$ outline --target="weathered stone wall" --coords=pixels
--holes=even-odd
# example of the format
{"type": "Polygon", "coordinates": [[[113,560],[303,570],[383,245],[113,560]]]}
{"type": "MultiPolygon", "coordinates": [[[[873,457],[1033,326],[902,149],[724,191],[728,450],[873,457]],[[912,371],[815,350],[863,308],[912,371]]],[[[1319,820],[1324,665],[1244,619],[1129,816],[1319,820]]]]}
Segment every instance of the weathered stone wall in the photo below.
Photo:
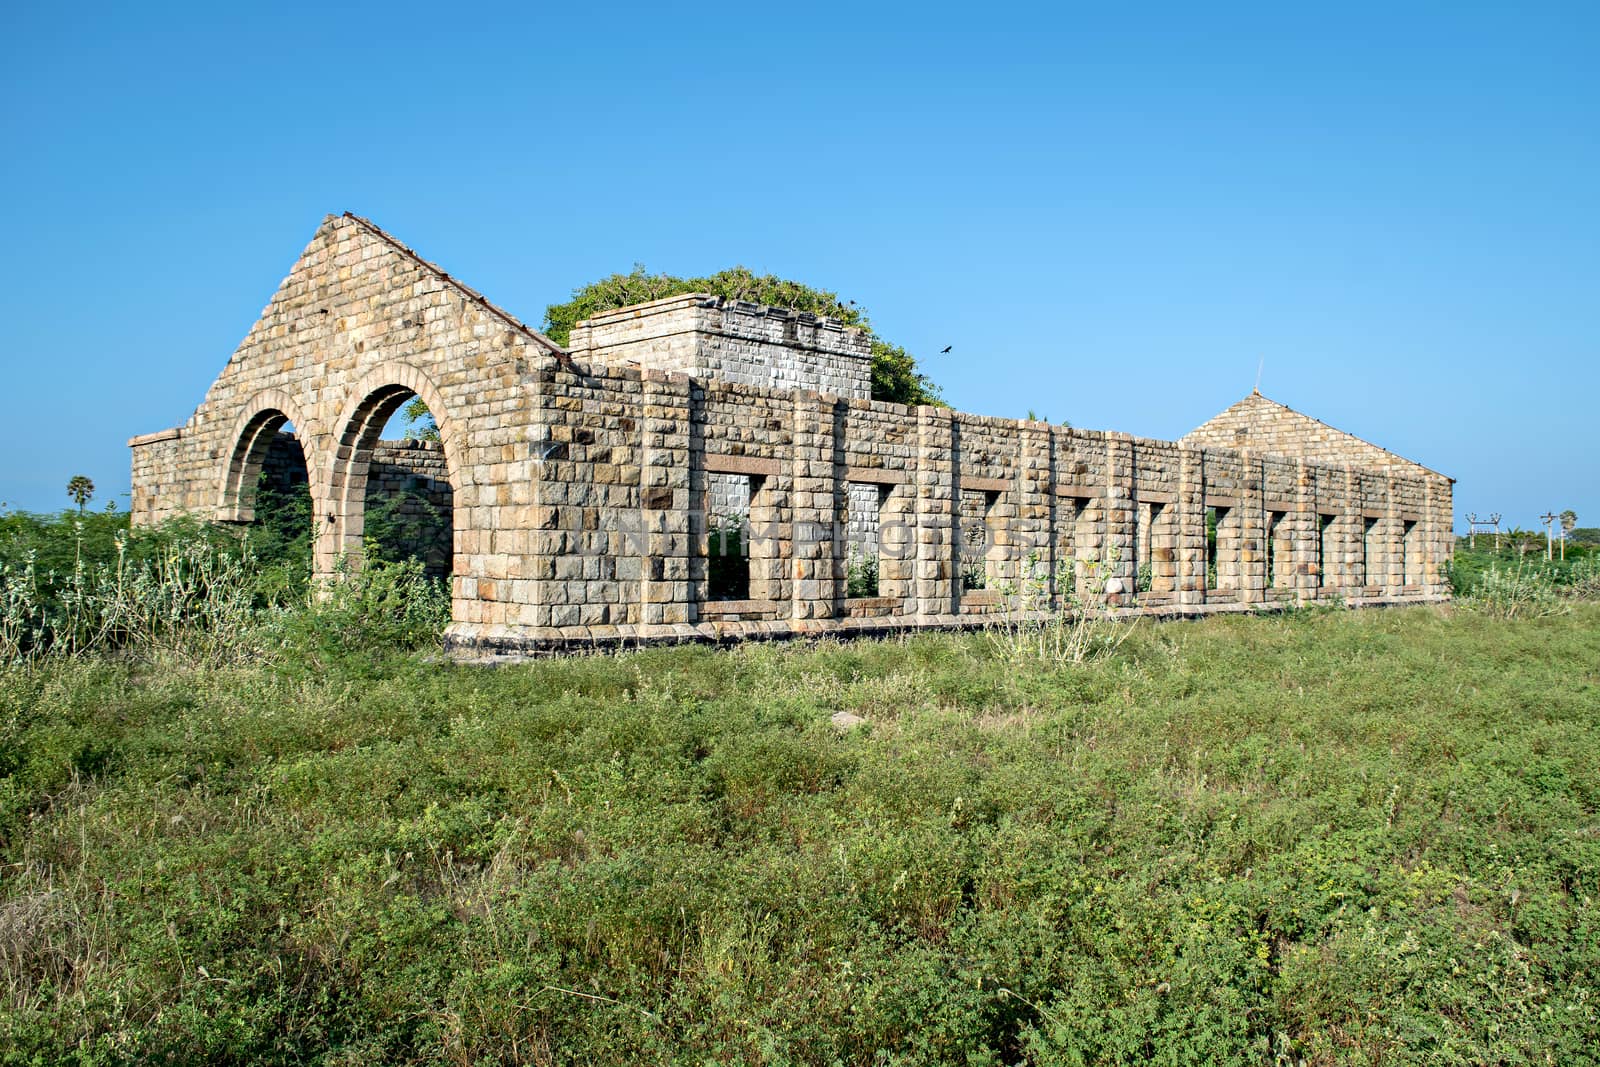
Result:
{"type": "Polygon", "coordinates": [[[1193,447],[1234,449],[1306,459],[1338,466],[1351,466],[1378,471],[1394,471],[1402,473],[1435,472],[1371,443],[1269,399],[1255,392],[1225,410],[1182,438],[1182,443],[1193,447]]]}
{"type": "Polygon", "coordinates": [[[522,650],[638,640],[719,639],[965,625],[1012,606],[1008,592],[1026,580],[1041,582],[1062,603],[1107,591],[1121,608],[1164,613],[1245,610],[1269,601],[1383,603],[1443,598],[1450,543],[1451,481],[1415,465],[1355,466],[1297,455],[1169,442],[869,401],[855,379],[853,397],[779,384],[832,382],[833,359],[869,361],[861,335],[765,310],[684,297],[598,319],[574,336],[590,360],[575,360],[360,219],[330,217],[187,425],[133,441],[136,517],[145,523],[181,511],[248,522],[253,484],[277,429],[291,420],[306,450],[321,570],[359,548],[370,490],[387,480],[378,431],[413,391],[438,418],[454,528],[452,642],[522,650]],[[748,599],[709,599],[707,507],[736,498],[750,518],[748,599]],[[880,562],[877,597],[847,597],[847,567],[871,537],[880,562]],[[769,380],[737,382],[675,372],[674,366],[756,378],[770,357],[769,380]],[[963,569],[978,563],[984,588],[964,589],[963,569]],[[1206,511],[1217,513],[1216,545],[1207,547],[1206,511]]]}
{"type": "MultiPolygon", "coordinates": [[[[852,482],[848,485],[847,514],[847,540],[849,548],[849,559],[853,561],[876,559],[878,552],[879,505],[880,489],[874,484],[852,482]]],[[[748,516],[751,502],[750,483],[748,476],[712,473],[707,475],[706,512],[708,522],[714,525],[723,520],[748,516]]]]}
{"type": "Polygon", "coordinates": [[[287,493],[296,487],[308,484],[309,472],[302,449],[294,434],[280,430],[269,443],[260,474],[261,482],[281,493],[287,493]]]}
{"type": "MultiPolygon", "coordinates": [[[[1439,565],[1448,552],[1449,481],[1440,477],[1378,473],[1017,421],[841,399],[808,391],[777,391],[626,369],[578,376],[557,368],[542,386],[548,397],[605,395],[625,399],[618,411],[639,411],[647,457],[632,548],[648,580],[639,609],[621,604],[609,623],[580,636],[606,639],[669,634],[711,637],[812,632],[889,625],[949,625],[1006,608],[1005,590],[1065,563],[1084,579],[1109,572],[1126,607],[1204,612],[1282,599],[1313,600],[1335,595],[1362,604],[1444,595],[1439,565]],[[751,502],[751,599],[745,603],[710,602],[703,591],[708,532],[697,504],[714,480],[754,487],[751,502]],[[865,605],[843,595],[853,535],[848,516],[870,500],[881,515],[880,594],[865,605]],[[1219,512],[1214,584],[1207,581],[1206,510],[1219,512]],[[961,574],[975,561],[981,568],[983,589],[965,589],[961,574]],[[1326,550],[1319,518],[1336,518],[1326,550]],[[1406,523],[1415,524],[1408,550],[1403,544],[1406,523]],[[1392,561],[1410,558],[1410,575],[1392,561]],[[634,408],[635,381],[645,394],[634,408]]],[[[590,477],[583,465],[543,469],[540,498],[557,499],[590,477]]],[[[547,403],[556,435],[606,432],[592,416],[573,421],[580,404],[547,403]]],[[[557,585],[535,595],[555,619],[569,589],[557,585]]],[[[534,639],[565,640],[572,634],[535,629],[534,639]]],[[[613,518],[625,530],[631,520],[626,503],[613,518]]]]}
{"type": "Polygon", "coordinates": [[[398,558],[414,557],[422,562],[429,576],[448,577],[453,567],[453,541],[451,523],[454,510],[454,494],[441,444],[429,441],[381,441],[375,446],[368,476],[365,503],[368,514],[382,507],[390,541],[385,547],[398,558]]]}

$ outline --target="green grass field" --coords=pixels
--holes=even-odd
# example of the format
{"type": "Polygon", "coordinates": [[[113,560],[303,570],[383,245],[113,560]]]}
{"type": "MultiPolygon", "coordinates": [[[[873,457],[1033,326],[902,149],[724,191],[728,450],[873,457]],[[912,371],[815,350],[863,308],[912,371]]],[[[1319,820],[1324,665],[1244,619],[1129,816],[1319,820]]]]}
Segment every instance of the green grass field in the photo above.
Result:
{"type": "Polygon", "coordinates": [[[200,669],[72,657],[0,672],[0,1057],[4,1062],[649,1063],[1595,1063],[1600,1023],[1600,607],[1579,603],[1562,616],[1507,623],[1461,609],[1321,613],[1142,626],[1112,659],[1062,671],[1001,661],[981,635],[862,643],[663,650],[490,669],[445,666],[413,653],[303,667],[200,669]],[[842,733],[829,719],[842,709],[869,721],[842,733]]]}

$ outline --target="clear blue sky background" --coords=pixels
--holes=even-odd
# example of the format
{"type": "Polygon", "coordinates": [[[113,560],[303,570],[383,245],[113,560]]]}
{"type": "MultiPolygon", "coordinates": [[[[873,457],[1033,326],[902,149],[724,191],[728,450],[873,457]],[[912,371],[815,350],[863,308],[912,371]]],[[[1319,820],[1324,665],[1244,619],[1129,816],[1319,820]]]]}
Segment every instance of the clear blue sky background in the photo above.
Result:
{"type": "Polygon", "coordinates": [[[0,360],[11,410],[0,465],[0,499],[29,510],[59,509],[71,474],[90,474],[104,500],[128,490],[127,437],[185,421],[326,212],[362,213],[530,323],[583,282],[642,261],[653,270],[702,273],[738,263],[831,288],[867,306],[881,335],[911,348],[958,408],[1174,438],[1248,392],[1264,359],[1263,393],[1457,477],[1457,512],[1498,510],[1525,527],[1544,509],[1576,508],[1583,525],[1600,525],[1600,4],[1076,5],[873,8],[867,5],[376,5],[329,8],[281,3],[253,15],[215,4],[91,7],[21,1],[8,6],[0,58],[5,101],[0,169],[0,360]]]}

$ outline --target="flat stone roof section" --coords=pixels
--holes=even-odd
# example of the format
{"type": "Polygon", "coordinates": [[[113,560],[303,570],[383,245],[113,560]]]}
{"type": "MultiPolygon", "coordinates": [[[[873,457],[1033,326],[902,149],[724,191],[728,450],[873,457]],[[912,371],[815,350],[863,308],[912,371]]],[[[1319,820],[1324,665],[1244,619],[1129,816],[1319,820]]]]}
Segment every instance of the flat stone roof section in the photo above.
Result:
{"type": "Polygon", "coordinates": [[[574,326],[569,349],[574,357],[602,366],[629,365],[686,374],[693,378],[766,388],[804,389],[855,399],[871,399],[871,336],[834,318],[692,292],[604,312],[574,326]]]}

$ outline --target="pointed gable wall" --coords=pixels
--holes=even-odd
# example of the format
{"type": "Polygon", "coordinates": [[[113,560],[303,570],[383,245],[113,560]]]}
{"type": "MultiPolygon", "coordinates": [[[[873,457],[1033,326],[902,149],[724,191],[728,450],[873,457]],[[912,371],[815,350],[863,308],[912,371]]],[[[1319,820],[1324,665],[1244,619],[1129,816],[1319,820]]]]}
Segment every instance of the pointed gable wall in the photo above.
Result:
{"type": "Polygon", "coordinates": [[[1255,392],[1212,418],[1180,440],[1190,447],[1236,449],[1303,459],[1314,462],[1391,473],[1440,477],[1428,468],[1269,399],[1255,392]]]}
{"type": "MultiPolygon", "coordinates": [[[[181,512],[229,518],[218,488],[244,422],[266,408],[281,410],[293,421],[314,483],[329,476],[343,416],[361,399],[354,392],[387,377],[412,376],[436,393],[430,404],[442,427],[455,428],[467,411],[487,403],[519,403],[519,377],[560,357],[561,350],[365,221],[348,215],[326,218],[187,422],[178,428],[134,438],[134,518],[151,523],[181,512]]],[[[445,443],[453,465],[462,464],[465,450],[483,445],[464,429],[445,443]]]]}
{"type": "Polygon", "coordinates": [[[486,301],[366,221],[349,216],[327,217],[188,421],[180,427],[132,439],[132,519],[143,525],[183,513],[226,521],[249,521],[256,477],[272,438],[288,418],[304,450],[311,491],[318,572],[331,575],[341,555],[361,551],[366,479],[381,426],[411,392],[423,398],[438,422],[452,494],[455,617],[469,616],[480,599],[472,576],[505,571],[504,558],[531,500],[526,435],[540,404],[539,379],[567,357],[558,346],[486,301]]]}

